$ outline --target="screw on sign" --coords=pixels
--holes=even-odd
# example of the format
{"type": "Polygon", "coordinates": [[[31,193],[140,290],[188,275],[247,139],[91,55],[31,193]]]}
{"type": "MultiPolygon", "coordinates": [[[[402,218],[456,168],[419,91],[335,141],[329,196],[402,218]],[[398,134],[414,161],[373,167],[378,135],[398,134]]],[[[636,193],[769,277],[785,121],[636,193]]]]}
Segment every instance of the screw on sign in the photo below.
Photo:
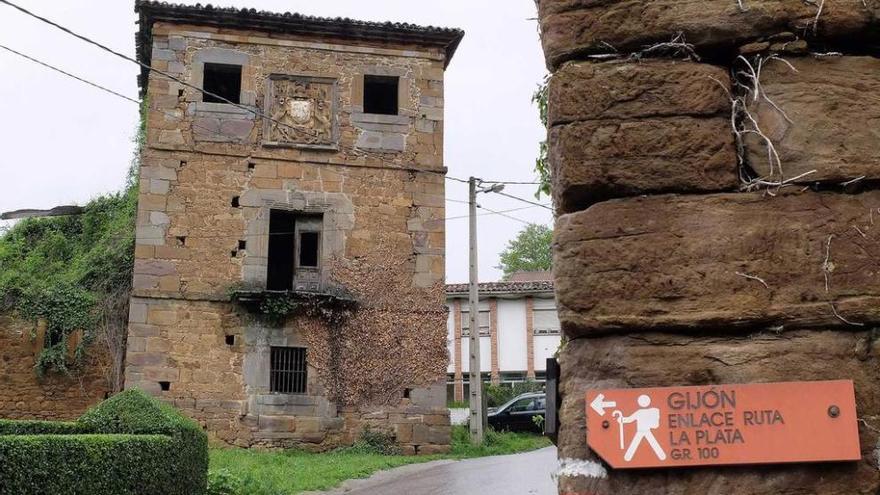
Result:
{"type": "Polygon", "coordinates": [[[861,458],[853,382],[845,380],[833,381],[723,385],[634,389],[593,390],[586,394],[587,440],[590,448],[614,468],[640,468],[833,461],[855,461],[861,458]]]}

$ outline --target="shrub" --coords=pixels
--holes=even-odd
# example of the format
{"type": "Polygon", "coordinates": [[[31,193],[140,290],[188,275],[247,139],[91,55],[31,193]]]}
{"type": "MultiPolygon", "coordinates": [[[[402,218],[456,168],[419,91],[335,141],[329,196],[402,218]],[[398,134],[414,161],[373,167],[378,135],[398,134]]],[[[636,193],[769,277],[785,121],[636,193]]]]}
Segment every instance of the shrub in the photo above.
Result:
{"type": "Polygon", "coordinates": [[[77,422],[45,421],[18,421],[4,420],[0,419],[0,436],[5,435],[48,435],[52,434],[65,435],[84,433],[90,432],[83,425],[77,422]]]}
{"type": "Polygon", "coordinates": [[[91,409],[75,423],[0,422],[0,495],[33,495],[49,493],[56,495],[201,495],[205,493],[207,481],[207,438],[199,426],[170,407],[160,403],[139,391],[131,390],[122,393],[91,409]]]}
{"type": "Polygon", "coordinates": [[[244,491],[244,484],[243,480],[226,469],[222,469],[214,471],[209,471],[208,476],[208,484],[207,495],[243,495],[244,491]]]}
{"type": "Polygon", "coordinates": [[[363,454],[396,455],[401,455],[401,450],[397,443],[395,435],[390,432],[378,429],[373,429],[368,426],[363,429],[354,445],[338,450],[343,453],[363,454]]]}

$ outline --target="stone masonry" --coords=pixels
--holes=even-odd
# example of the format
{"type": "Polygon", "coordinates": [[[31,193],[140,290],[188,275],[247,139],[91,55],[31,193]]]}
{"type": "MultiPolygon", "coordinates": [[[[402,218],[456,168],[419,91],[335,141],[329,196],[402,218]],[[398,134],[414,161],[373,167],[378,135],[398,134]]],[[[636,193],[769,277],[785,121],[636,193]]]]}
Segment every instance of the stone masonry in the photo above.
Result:
{"type": "Polygon", "coordinates": [[[880,323],[880,154],[876,149],[880,133],[880,0],[807,2],[796,0],[677,0],[639,1],[538,0],[543,48],[552,77],[549,86],[549,138],[554,198],[558,213],[554,245],[554,273],[561,324],[569,341],[561,356],[559,456],[569,467],[559,479],[559,493],[599,495],[656,494],[875,494],[880,490],[878,352],[875,327],[880,323]],[[855,384],[863,460],[853,463],[662,470],[613,470],[587,447],[584,398],[588,389],[765,382],[852,379],[855,384]]]}
{"type": "Polygon", "coordinates": [[[200,88],[211,64],[240,67],[240,106],[205,101],[201,92],[152,72],[141,75],[142,89],[148,102],[147,143],[141,166],[135,268],[125,387],[138,387],[177,406],[204,425],[212,436],[234,445],[325,449],[354,442],[365,427],[393,434],[405,453],[437,453],[449,449],[450,432],[445,393],[444,222],[443,73],[463,33],[459,30],[314,18],[306,16],[139,1],[136,8],[140,14],[139,57],[145,63],[200,88]],[[266,320],[255,307],[230,301],[230,295],[242,290],[259,300],[265,293],[270,267],[272,210],[320,219],[320,271],[307,295],[318,297],[342,294],[355,300],[355,309],[329,309],[337,316],[329,319],[310,314],[293,315],[279,323],[266,320]],[[303,393],[279,393],[270,387],[270,348],[306,348],[307,382],[303,393]],[[365,75],[397,81],[397,114],[365,113],[365,75]]]}
{"type": "MultiPolygon", "coordinates": [[[[72,369],[70,374],[48,373],[41,377],[34,368],[38,357],[43,348],[45,332],[45,323],[33,323],[9,316],[0,316],[0,417],[7,419],[69,420],[77,418],[90,407],[104,399],[110,392],[109,361],[102,351],[104,344],[98,343],[92,347],[81,365],[72,369]]],[[[73,357],[70,351],[71,362],[73,357]]]]}

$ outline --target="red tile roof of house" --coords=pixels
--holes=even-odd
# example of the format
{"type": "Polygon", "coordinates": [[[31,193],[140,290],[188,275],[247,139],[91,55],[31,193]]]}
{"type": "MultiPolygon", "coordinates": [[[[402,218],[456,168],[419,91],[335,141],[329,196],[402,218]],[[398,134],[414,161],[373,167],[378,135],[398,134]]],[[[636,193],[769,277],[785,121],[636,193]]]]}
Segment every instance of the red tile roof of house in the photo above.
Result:
{"type": "MultiPolygon", "coordinates": [[[[481,294],[539,293],[544,292],[553,292],[554,288],[553,282],[549,280],[541,281],[514,281],[492,282],[480,283],[478,287],[481,294]]],[[[467,294],[469,290],[469,284],[446,284],[446,295],[452,295],[467,294]]]]}

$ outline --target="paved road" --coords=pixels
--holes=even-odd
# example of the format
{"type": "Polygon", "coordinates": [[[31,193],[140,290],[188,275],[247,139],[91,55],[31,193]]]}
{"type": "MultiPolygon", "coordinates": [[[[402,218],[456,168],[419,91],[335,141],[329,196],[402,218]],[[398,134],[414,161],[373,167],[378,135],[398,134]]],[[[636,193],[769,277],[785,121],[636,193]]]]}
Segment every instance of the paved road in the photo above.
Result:
{"type": "Polygon", "coordinates": [[[402,467],[378,473],[367,479],[347,481],[341,488],[323,495],[486,495],[499,494],[532,495],[557,495],[556,485],[551,476],[557,468],[557,454],[555,446],[517,455],[491,457],[461,461],[439,461],[402,467]]]}

